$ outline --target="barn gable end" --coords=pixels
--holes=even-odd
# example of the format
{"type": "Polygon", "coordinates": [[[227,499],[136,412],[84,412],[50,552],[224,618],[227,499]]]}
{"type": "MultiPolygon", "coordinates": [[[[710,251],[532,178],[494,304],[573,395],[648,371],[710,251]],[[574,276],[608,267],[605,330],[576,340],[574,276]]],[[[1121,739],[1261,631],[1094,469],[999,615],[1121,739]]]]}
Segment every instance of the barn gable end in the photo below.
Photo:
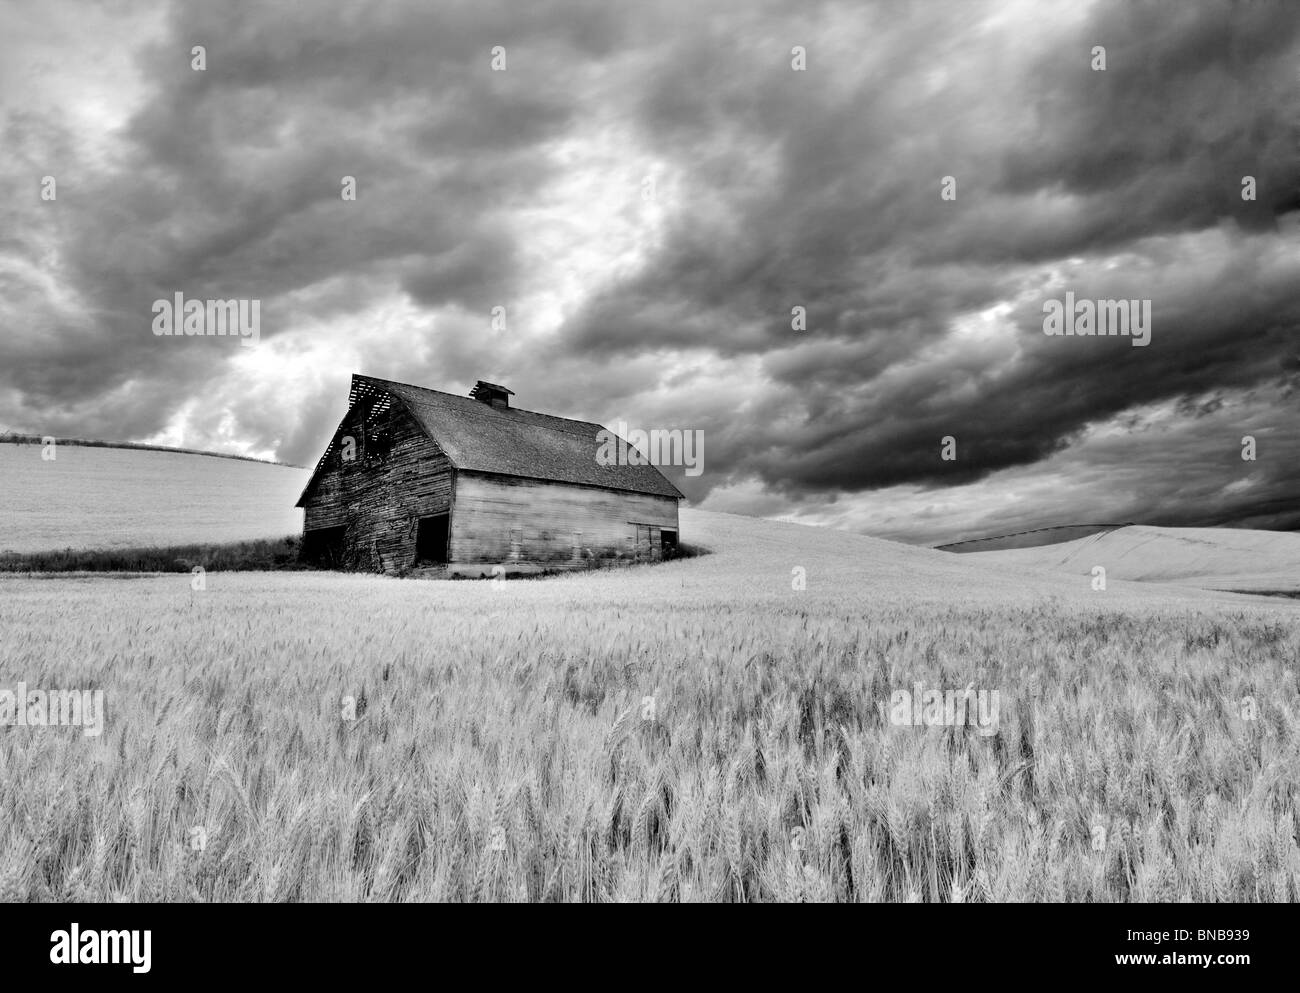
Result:
{"type": "Polygon", "coordinates": [[[410,565],[415,556],[420,519],[450,512],[454,472],[451,462],[404,405],[365,397],[348,411],[299,503],[304,509],[304,558],[317,564],[391,572],[410,565]]]}

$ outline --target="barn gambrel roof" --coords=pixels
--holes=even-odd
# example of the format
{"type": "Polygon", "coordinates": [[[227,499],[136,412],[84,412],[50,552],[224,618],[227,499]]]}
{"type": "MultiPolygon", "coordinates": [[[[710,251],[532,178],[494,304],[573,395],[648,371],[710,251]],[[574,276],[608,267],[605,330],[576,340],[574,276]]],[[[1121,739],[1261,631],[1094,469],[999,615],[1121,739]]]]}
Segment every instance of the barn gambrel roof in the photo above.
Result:
{"type": "MultiPolygon", "coordinates": [[[[601,425],[510,407],[489,405],[479,400],[392,381],[353,374],[349,410],[368,397],[376,397],[375,412],[387,411],[391,398],[402,404],[458,470],[516,476],[546,481],[591,486],[677,498],[684,496],[654,465],[600,465],[596,456],[601,444],[597,434],[605,430],[601,425]]],[[[337,433],[321,458],[298,503],[300,507],[337,446],[337,433]]]]}

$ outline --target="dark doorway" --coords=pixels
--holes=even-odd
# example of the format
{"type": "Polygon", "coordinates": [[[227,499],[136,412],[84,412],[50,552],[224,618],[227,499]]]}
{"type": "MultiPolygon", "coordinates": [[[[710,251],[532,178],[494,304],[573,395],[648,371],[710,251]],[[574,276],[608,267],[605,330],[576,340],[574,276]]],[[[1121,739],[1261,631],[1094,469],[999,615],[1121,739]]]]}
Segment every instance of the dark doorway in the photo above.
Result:
{"type": "Polygon", "coordinates": [[[419,518],[417,535],[416,562],[445,563],[447,559],[449,513],[419,518]]]}
{"type": "Polygon", "coordinates": [[[303,562],[325,568],[340,568],[343,564],[345,549],[345,526],[337,526],[305,530],[301,550],[301,558],[303,562]]]}

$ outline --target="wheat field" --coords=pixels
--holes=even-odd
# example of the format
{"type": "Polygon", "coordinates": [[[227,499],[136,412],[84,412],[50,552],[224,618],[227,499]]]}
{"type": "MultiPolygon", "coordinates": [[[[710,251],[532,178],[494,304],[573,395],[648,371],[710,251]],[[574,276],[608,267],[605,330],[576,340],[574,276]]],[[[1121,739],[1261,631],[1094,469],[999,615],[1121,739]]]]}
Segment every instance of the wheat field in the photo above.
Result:
{"type": "Polygon", "coordinates": [[[185,453],[55,444],[52,459],[43,459],[44,445],[0,443],[0,475],[6,483],[0,489],[0,553],[91,547],[100,549],[199,542],[228,542],[277,537],[301,531],[302,513],[293,506],[310,473],[298,468],[185,453]]]}
{"type": "Polygon", "coordinates": [[[91,738],[76,728],[0,727],[0,896],[7,900],[254,901],[1295,901],[1300,887],[1297,696],[1300,619],[1295,603],[1118,583],[1098,594],[1081,578],[996,571],[953,556],[825,530],[684,511],[682,529],[714,550],[701,558],[615,572],[513,582],[434,582],[318,573],[210,574],[202,591],[184,575],[132,578],[0,578],[0,683],[104,690],[105,733],[91,738]],[[997,689],[1002,699],[996,732],[891,724],[885,701],[916,682],[997,689]]]}

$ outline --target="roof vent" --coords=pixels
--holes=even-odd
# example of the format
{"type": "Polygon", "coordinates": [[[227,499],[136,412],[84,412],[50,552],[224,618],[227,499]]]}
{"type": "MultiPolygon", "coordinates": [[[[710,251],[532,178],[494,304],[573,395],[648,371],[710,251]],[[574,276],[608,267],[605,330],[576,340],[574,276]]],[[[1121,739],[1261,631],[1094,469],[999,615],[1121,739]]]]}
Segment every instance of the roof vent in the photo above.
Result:
{"type": "Polygon", "coordinates": [[[505,387],[483,381],[478,381],[469,396],[493,407],[509,407],[508,397],[514,395],[512,391],[505,387]]]}

